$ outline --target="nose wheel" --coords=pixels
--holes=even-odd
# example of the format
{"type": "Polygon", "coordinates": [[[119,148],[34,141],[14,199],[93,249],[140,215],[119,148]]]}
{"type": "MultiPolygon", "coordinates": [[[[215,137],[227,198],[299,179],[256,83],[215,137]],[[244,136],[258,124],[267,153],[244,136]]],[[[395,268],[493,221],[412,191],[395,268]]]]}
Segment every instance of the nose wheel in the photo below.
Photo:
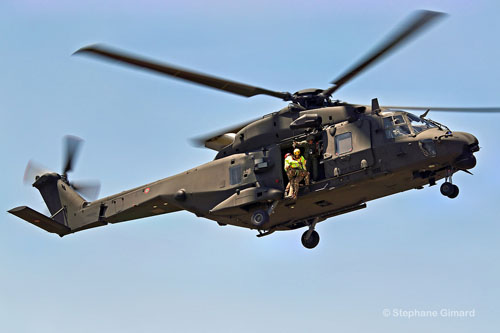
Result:
{"type": "Polygon", "coordinates": [[[440,190],[441,194],[448,197],[452,199],[457,197],[459,193],[459,189],[458,186],[453,184],[452,181],[452,172],[451,170],[447,172],[447,176],[445,178],[445,182],[441,185],[440,190]]]}
{"type": "Polygon", "coordinates": [[[441,185],[440,190],[441,194],[448,197],[452,199],[457,197],[459,193],[459,189],[458,186],[453,184],[449,182],[446,182],[441,185]]]}

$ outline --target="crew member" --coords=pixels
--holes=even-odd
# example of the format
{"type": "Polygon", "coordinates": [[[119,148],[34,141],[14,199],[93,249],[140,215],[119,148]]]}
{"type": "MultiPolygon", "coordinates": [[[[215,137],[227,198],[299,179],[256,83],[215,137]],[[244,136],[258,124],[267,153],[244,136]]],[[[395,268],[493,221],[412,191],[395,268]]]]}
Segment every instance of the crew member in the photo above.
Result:
{"type": "Polygon", "coordinates": [[[315,139],[314,135],[309,135],[306,140],[297,142],[294,141],[293,146],[295,148],[299,147],[300,148],[304,148],[304,157],[306,160],[307,169],[311,175],[313,180],[317,180],[318,174],[318,160],[319,154],[318,143],[313,140],[315,139]]]}
{"type": "Polygon", "coordinates": [[[299,187],[299,183],[304,179],[306,187],[309,185],[309,173],[307,172],[305,159],[301,154],[300,149],[296,148],[293,152],[293,156],[286,157],[285,162],[285,168],[287,175],[289,179],[290,188],[290,192],[287,197],[290,197],[295,200],[297,199],[299,187]]]}

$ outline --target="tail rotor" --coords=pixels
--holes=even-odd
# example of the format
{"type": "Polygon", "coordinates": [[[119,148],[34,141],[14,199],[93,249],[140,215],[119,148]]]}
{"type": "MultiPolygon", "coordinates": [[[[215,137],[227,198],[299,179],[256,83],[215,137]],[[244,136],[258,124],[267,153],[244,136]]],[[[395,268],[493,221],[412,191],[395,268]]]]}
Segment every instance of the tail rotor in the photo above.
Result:
{"type": "Polygon", "coordinates": [[[23,181],[26,184],[36,182],[41,176],[53,174],[51,175],[60,177],[65,183],[71,187],[83,197],[89,200],[95,200],[98,196],[100,189],[100,182],[95,180],[70,182],[68,179],[68,173],[74,169],[74,165],[80,151],[83,140],[75,136],[68,135],[63,138],[64,151],[64,155],[62,172],[60,175],[40,165],[32,160],[29,161],[24,174],[23,181]]]}

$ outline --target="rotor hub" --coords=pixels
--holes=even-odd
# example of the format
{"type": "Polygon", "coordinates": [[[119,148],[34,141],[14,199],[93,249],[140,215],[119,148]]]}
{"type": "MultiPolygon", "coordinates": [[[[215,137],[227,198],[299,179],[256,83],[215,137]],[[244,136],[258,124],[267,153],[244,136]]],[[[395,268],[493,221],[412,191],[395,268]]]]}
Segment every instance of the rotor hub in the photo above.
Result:
{"type": "Polygon", "coordinates": [[[307,109],[311,109],[323,107],[332,105],[332,103],[329,96],[322,95],[323,89],[309,88],[311,89],[306,89],[300,90],[296,92],[292,95],[292,102],[296,103],[302,106],[307,109]]]}

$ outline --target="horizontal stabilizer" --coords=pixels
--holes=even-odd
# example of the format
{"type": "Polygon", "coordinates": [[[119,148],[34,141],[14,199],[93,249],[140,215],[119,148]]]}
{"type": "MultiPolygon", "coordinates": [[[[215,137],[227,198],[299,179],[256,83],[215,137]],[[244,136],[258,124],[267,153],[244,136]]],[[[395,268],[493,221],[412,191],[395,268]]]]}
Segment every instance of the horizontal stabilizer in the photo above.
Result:
{"type": "Polygon", "coordinates": [[[62,237],[63,236],[70,233],[71,229],[40,213],[26,206],[22,206],[11,209],[8,212],[34,225],[51,233],[55,233],[62,237]]]}

